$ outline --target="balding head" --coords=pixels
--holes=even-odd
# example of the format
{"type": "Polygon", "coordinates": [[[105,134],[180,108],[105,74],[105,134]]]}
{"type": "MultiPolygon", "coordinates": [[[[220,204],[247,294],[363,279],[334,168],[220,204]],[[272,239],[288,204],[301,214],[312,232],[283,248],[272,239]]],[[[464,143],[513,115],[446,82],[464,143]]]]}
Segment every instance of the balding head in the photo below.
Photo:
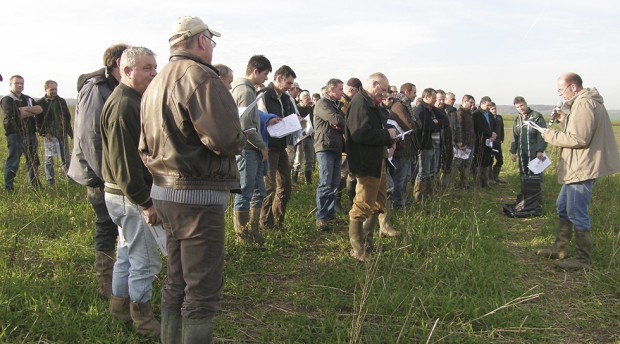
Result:
{"type": "Polygon", "coordinates": [[[583,82],[581,78],[578,74],[571,72],[562,75],[558,78],[557,82],[557,86],[558,94],[566,101],[571,99],[578,93],[583,89],[583,82]]]}
{"type": "Polygon", "coordinates": [[[377,72],[370,75],[366,82],[364,86],[365,91],[369,94],[372,99],[376,101],[382,101],[383,95],[387,93],[389,89],[389,80],[383,73],[377,72]]]}

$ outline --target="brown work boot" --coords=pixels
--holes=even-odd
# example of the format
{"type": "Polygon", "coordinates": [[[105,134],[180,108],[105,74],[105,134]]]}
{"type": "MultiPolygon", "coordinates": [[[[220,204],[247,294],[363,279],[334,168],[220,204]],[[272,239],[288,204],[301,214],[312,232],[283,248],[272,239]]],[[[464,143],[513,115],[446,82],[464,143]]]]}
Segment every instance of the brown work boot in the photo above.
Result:
{"type": "Polygon", "coordinates": [[[132,319],[130,313],[130,302],[128,297],[117,297],[111,294],[109,301],[109,310],[112,315],[119,320],[124,323],[131,323],[132,319]]]}
{"type": "Polygon", "coordinates": [[[396,237],[401,235],[401,231],[393,227],[391,223],[391,213],[390,204],[387,205],[385,213],[378,214],[378,219],[380,227],[380,235],[387,237],[396,237]]]}
{"type": "Polygon", "coordinates": [[[115,261],[115,251],[95,251],[95,261],[94,265],[98,287],[98,294],[103,298],[109,299],[112,294],[112,279],[113,269],[115,261]]]}
{"type": "Polygon", "coordinates": [[[243,244],[250,245],[254,242],[253,237],[249,230],[248,225],[250,217],[249,211],[235,211],[233,216],[233,220],[234,228],[236,236],[236,242],[243,244]]]}
{"type": "Polygon", "coordinates": [[[576,229],[575,233],[576,255],[575,257],[564,260],[556,261],[554,264],[559,268],[569,271],[586,270],[590,270],[590,260],[592,248],[591,231],[577,231],[576,229]]]}
{"type": "Polygon", "coordinates": [[[537,250],[536,254],[550,259],[564,259],[566,255],[565,250],[566,246],[569,242],[571,240],[573,229],[572,223],[566,219],[559,219],[556,231],[556,239],[554,244],[548,248],[537,250]]]}
{"type": "Polygon", "coordinates": [[[364,221],[360,219],[350,219],[349,226],[349,237],[352,249],[351,248],[350,256],[355,259],[361,262],[366,262],[368,259],[368,255],[366,251],[363,235],[363,229],[364,221]]]}
{"type": "Polygon", "coordinates": [[[254,240],[254,242],[260,245],[263,245],[265,241],[264,237],[260,234],[260,216],[261,208],[251,208],[250,211],[249,228],[254,240]]]}
{"type": "Polygon", "coordinates": [[[131,318],[133,321],[133,325],[136,332],[140,334],[158,338],[161,336],[161,325],[155,318],[152,311],[151,306],[149,302],[139,304],[131,302],[130,305],[130,310],[131,318]]]}

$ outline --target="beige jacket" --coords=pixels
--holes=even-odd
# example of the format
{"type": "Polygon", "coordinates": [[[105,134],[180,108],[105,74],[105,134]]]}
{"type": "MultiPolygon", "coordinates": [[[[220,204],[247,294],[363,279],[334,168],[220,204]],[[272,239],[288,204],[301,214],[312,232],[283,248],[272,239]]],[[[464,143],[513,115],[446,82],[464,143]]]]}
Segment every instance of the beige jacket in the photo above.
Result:
{"type": "Polygon", "coordinates": [[[543,136],[544,140],[551,144],[561,148],[560,152],[558,172],[558,181],[562,184],[569,184],[611,175],[620,171],[620,157],[608,113],[603,103],[603,98],[595,88],[589,89],[585,88],[566,103],[570,108],[570,112],[561,124],[561,130],[549,129],[543,136]]]}

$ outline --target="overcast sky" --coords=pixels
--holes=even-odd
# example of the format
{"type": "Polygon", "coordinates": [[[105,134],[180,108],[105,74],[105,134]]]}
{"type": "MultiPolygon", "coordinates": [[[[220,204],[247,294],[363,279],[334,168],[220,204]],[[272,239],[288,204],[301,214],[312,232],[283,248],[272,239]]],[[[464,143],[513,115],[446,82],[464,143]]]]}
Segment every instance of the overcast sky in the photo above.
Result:
{"type": "Polygon", "coordinates": [[[1,22],[3,37],[0,47],[0,72],[5,80],[0,85],[0,95],[8,92],[10,75],[19,74],[25,77],[25,93],[34,97],[42,97],[44,80],[53,79],[59,82],[59,94],[67,98],[76,98],[76,78],[81,74],[101,68],[103,52],[109,45],[120,42],[151,48],[157,54],[158,69],[163,68],[169,58],[168,39],[172,22],[179,16],[192,15],[200,17],[212,28],[222,33],[215,48],[213,63],[224,63],[233,69],[236,77],[243,76],[248,59],[256,53],[269,57],[275,70],[284,63],[295,69],[301,87],[316,93],[331,78],[347,79],[354,76],[364,80],[375,71],[384,72],[394,86],[413,81],[420,91],[427,86],[457,93],[457,99],[467,92],[477,99],[488,94],[497,104],[511,104],[514,97],[521,94],[531,104],[555,104],[558,100],[555,81],[560,74],[571,70],[581,75],[586,87],[597,87],[609,109],[620,109],[620,87],[614,84],[620,77],[620,3],[609,0],[579,0],[413,1],[235,1],[135,1],[129,0],[75,1],[61,0],[51,1],[27,0],[3,6],[1,22]]]}

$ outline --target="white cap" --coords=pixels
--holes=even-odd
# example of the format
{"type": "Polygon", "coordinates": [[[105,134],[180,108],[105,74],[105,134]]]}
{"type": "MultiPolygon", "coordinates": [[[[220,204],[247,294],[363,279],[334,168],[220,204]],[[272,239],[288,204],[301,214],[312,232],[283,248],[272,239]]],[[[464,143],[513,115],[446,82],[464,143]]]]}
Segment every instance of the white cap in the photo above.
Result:
{"type": "Polygon", "coordinates": [[[215,31],[210,29],[200,18],[193,16],[184,16],[177,19],[172,26],[172,32],[169,41],[170,47],[178,43],[188,39],[202,32],[207,31],[213,36],[219,37],[222,35],[215,31]]]}

